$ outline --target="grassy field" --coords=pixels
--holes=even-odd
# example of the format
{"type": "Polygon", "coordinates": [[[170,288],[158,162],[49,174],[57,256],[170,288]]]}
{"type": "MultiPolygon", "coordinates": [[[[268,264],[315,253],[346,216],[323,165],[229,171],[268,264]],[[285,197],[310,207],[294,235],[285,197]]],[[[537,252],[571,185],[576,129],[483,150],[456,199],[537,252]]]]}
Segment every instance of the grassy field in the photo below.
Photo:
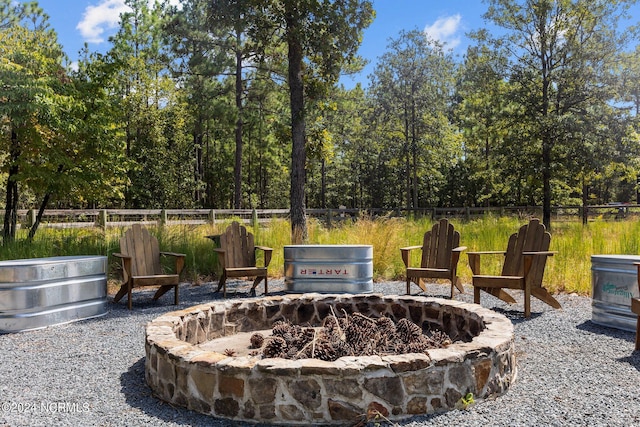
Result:
{"type": "MultiPolygon", "coordinates": [[[[551,250],[558,252],[548,262],[544,280],[545,287],[553,292],[574,292],[588,296],[591,290],[591,254],[640,254],[640,221],[630,219],[619,221],[592,221],[585,227],[579,222],[552,222],[551,250]]],[[[369,244],[374,246],[374,276],[377,281],[403,279],[404,270],[399,247],[420,244],[423,233],[432,226],[432,221],[425,219],[412,220],[395,218],[361,219],[329,228],[314,219],[309,222],[309,244],[369,244]]],[[[119,238],[125,229],[51,229],[41,228],[33,242],[28,243],[20,233],[15,244],[0,247],[0,259],[13,259],[71,255],[109,255],[109,274],[111,280],[119,279],[119,265],[110,255],[119,251],[119,238]]],[[[213,281],[216,271],[216,258],[211,250],[213,243],[206,236],[223,232],[228,223],[198,226],[176,225],[161,227],[150,226],[150,231],[159,238],[161,250],[187,253],[185,279],[195,282],[213,281]]],[[[461,243],[470,250],[504,250],[509,236],[528,220],[509,217],[485,217],[472,221],[451,220],[461,235],[461,243]]],[[[281,277],[284,269],[283,246],[290,243],[290,224],[283,220],[273,220],[267,225],[253,230],[257,244],[273,247],[274,251],[269,270],[270,276],[281,277]]],[[[501,256],[483,257],[482,272],[499,274],[501,256]]],[[[457,268],[464,283],[470,283],[471,275],[464,253],[457,268]]],[[[419,251],[414,251],[414,266],[418,263],[419,251]]]]}

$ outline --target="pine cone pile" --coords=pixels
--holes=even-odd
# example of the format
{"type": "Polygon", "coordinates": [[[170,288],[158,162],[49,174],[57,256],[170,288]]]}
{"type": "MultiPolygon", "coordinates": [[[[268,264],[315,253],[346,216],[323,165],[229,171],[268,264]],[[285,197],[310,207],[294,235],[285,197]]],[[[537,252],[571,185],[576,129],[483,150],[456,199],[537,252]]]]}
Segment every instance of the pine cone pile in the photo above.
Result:
{"type": "Polygon", "coordinates": [[[444,332],[437,330],[425,334],[420,326],[407,319],[401,319],[396,323],[386,316],[374,319],[357,312],[350,315],[345,312],[343,317],[329,316],[325,318],[322,327],[317,329],[292,324],[287,321],[278,321],[273,325],[272,335],[266,338],[251,336],[251,348],[260,348],[264,343],[261,354],[265,358],[279,357],[289,359],[314,358],[327,361],[334,361],[344,356],[384,355],[414,353],[423,353],[429,349],[446,347],[452,343],[451,338],[444,332]]]}

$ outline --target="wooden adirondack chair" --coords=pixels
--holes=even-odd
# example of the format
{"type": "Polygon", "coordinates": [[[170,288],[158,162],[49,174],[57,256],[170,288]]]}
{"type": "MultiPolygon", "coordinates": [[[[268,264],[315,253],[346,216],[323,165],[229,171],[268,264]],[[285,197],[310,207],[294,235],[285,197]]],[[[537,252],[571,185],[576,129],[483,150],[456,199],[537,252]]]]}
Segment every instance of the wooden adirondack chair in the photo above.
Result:
{"type": "Polygon", "coordinates": [[[160,252],[158,240],[148,232],[148,230],[139,224],[134,224],[124,235],[120,240],[120,253],[112,254],[122,260],[124,282],[115,296],[113,301],[118,302],[126,293],[128,297],[128,309],[132,309],[132,289],[136,287],[153,286],[160,286],[152,299],[156,300],[172,288],[175,289],[174,304],[179,304],[179,279],[184,266],[185,254],[166,252],[160,252]],[[175,274],[165,274],[160,263],[161,256],[171,256],[175,258],[175,274]]]}
{"type": "Polygon", "coordinates": [[[247,232],[245,227],[234,221],[219,237],[220,244],[220,248],[214,248],[214,251],[218,252],[218,259],[221,271],[221,275],[216,293],[223,289],[223,296],[226,297],[226,279],[230,277],[255,277],[251,292],[255,292],[257,286],[264,278],[264,293],[268,294],[268,287],[267,268],[270,262],[273,249],[265,246],[254,246],[254,234],[247,232]],[[264,266],[260,267],[256,266],[256,251],[261,249],[264,253],[264,266]]]}
{"type": "Polygon", "coordinates": [[[560,304],[542,285],[542,281],[547,258],[555,253],[549,250],[551,235],[545,229],[538,219],[531,219],[529,223],[521,227],[518,232],[510,236],[506,251],[468,252],[470,266],[473,274],[472,281],[474,288],[474,302],[480,304],[480,291],[489,293],[511,304],[516,303],[515,299],[503,289],[518,289],[524,291],[524,314],[527,319],[531,315],[530,304],[531,295],[557,309],[561,308],[560,304]],[[480,254],[504,254],[504,262],[501,276],[482,275],[480,271],[480,254]]]}
{"type": "MultiPolygon", "coordinates": [[[[636,328],[635,351],[640,350],[640,298],[632,298],[631,303],[631,308],[632,312],[638,316],[637,324],[636,328]]],[[[639,293],[640,291],[640,263],[634,263],[638,269],[637,277],[639,293]]]]}
{"type": "Polygon", "coordinates": [[[453,225],[449,223],[447,219],[441,219],[438,223],[434,224],[431,230],[424,233],[423,245],[406,247],[400,249],[403,261],[406,268],[406,274],[407,294],[410,294],[410,285],[412,281],[426,292],[426,286],[422,280],[426,278],[435,279],[448,279],[451,283],[451,298],[453,299],[455,287],[463,294],[464,289],[457,274],[457,265],[461,252],[467,249],[463,246],[459,246],[460,240],[460,233],[454,230],[453,225]],[[420,267],[410,267],[410,252],[415,249],[422,249],[422,255],[420,267]]]}

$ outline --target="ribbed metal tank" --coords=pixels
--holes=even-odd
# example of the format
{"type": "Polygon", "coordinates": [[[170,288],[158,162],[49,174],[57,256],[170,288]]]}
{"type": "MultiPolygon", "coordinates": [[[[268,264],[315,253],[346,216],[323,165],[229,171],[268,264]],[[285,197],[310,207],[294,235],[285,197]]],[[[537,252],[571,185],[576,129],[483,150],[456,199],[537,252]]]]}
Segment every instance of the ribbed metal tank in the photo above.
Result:
{"type": "Polygon", "coordinates": [[[106,278],[107,256],[65,256],[55,257],[0,261],[0,333],[19,332],[104,315],[107,311],[107,282],[106,278]]]}
{"type": "Polygon", "coordinates": [[[624,330],[636,331],[637,316],[631,311],[631,297],[639,297],[637,277],[637,267],[633,264],[640,261],[640,256],[632,255],[592,255],[591,259],[592,281],[592,321],[597,324],[624,330]]]}
{"type": "Polygon", "coordinates": [[[290,245],[284,247],[285,285],[285,291],[299,293],[311,292],[328,293],[368,293],[373,291],[373,247],[369,245],[290,245]]]}

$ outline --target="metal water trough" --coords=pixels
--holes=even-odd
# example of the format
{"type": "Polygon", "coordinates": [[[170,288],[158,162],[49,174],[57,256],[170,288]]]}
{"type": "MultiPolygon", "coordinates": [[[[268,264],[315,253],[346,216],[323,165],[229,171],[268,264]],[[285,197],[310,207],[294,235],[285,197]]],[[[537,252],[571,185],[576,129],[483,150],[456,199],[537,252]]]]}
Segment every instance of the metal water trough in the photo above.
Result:
{"type": "Polygon", "coordinates": [[[0,333],[6,333],[26,331],[103,315],[107,310],[107,283],[106,278],[107,256],[64,256],[56,257],[0,261],[0,333]]]}
{"type": "Polygon", "coordinates": [[[309,292],[330,293],[368,293],[373,291],[373,247],[369,245],[290,245],[284,247],[285,279],[285,291],[299,293],[309,292]]]}
{"type": "Polygon", "coordinates": [[[631,297],[639,297],[637,277],[637,267],[633,264],[640,261],[640,256],[632,255],[592,255],[591,259],[592,281],[592,321],[597,324],[624,330],[636,331],[637,316],[631,311],[631,297]]]}

